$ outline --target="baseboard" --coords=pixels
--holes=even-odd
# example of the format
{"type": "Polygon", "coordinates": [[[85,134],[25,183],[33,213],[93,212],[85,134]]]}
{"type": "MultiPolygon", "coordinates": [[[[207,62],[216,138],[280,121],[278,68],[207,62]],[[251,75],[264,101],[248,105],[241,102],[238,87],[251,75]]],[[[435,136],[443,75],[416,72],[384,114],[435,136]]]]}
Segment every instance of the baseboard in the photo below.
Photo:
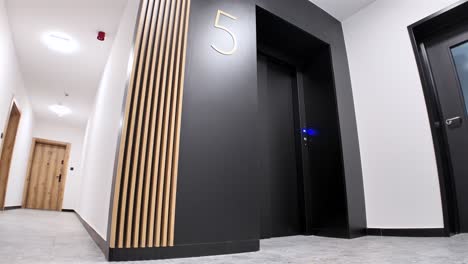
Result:
{"type": "Polygon", "coordinates": [[[349,239],[350,237],[349,232],[347,229],[329,228],[319,228],[315,229],[310,229],[306,234],[306,235],[311,236],[325,237],[332,238],[349,239]]]}
{"type": "Polygon", "coordinates": [[[425,229],[384,229],[372,228],[368,228],[367,231],[367,235],[372,236],[386,236],[409,237],[446,237],[448,236],[443,228],[425,229]]]}
{"type": "Polygon", "coordinates": [[[89,225],[77,212],[76,214],[84,227],[91,237],[107,258],[108,258],[109,250],[109,248],[107,242],[89,225]]]}
{"type": "Polygon", "coordinates": [[[367,229],[365,228],[343,229],[345,228],[313,228],[309,230],[308,230],[305,235],[308,236],[328,237],[329,238],[351,239],[353,239],[358,238],[369,235],[367,233],[367,229]]]}
{"type": "Polygon", "coordinates": [[[259,251],[260,247],[260,240],[249,240],[247,241],[241,241],[205,244],[183,245],[178,245],[174,247],[160,248],[148,248],[112,249],[109,250],[108,261],[129,261],[152,260],[195,257],[210,256],[251,252],[259,251]]]}
{"type": "Polygon", "coordinates": [[[6,211],[11,210],[21,209],[23,207],[21,206],[7,206],[2,210],[6,211]]]}
{"type": "Polygon", "coordinates": [[[62,209],[62,212],[65,212],[76,213],[75,210],[71,209],[62,209]]]}
{"type": "Polygon", "coordinates": [[[349,232],[349,237],[350,239],[354,239],[362,237],[367,236],[367,229],[365,228],[354,228],[356,229],[351,229],[349,232]]]}

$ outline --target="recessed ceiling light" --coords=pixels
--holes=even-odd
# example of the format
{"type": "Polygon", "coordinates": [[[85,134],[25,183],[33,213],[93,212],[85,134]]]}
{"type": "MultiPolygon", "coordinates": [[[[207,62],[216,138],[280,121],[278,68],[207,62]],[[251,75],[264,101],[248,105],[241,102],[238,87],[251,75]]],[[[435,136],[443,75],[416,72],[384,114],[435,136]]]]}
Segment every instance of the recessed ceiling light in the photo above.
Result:
{"type": "Polygon", "coordinates": [[[72,113],[71,109],[65,106],[56,104],[55,105],[51,105],[49,106],[49,110],[53,112],[59,116],[59,117],[63,117],[64,116],[72,113]]]}
{"type": "Polygon", "coordinates": [[[50,32],[45,34],[44,33],[42,40],[45,45],[50,49],[56,51],[64,53],[71,53],[77,50],[78,48],[78,43],[72,38],[68,35],[64,33],[58,32],[50,32]]]}

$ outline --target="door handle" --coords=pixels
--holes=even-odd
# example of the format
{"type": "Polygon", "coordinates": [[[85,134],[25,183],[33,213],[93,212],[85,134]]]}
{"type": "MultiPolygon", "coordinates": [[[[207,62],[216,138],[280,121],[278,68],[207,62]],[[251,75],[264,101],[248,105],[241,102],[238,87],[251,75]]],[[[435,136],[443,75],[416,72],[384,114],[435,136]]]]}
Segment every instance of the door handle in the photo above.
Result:
{"type": "Polygon", "coordinates": [[[58,181],[61,182],[62,176],[62,174],[61,174],[58,176],[56,177],[60,180],[58,181]]]}
{"type": "Polygon", "coordinates": [[[459,115],[458,117],[451,118],[446,120],[445,122],[448,127],[456,127],[454,126],[459,127],[462,123],[462,119],[459,115]]]}

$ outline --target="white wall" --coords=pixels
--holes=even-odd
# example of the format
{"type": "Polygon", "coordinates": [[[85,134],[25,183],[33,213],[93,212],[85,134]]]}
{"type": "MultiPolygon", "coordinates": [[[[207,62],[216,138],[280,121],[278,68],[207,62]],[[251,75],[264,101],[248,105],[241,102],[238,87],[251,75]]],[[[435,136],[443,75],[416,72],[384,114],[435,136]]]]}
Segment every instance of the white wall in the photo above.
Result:
{"type": "MultiPolygon", "coordinates": [[[[23,187],[25,180],[31,142],[31,135],[34,118],[31,105],[25,89],[22,75],[20,71],[8,21],[4,0],[0,0],[0,130],[4,132],[10,109],[11,99],[15,98],[22,114],[16,140],[11,167],[6,197],[5,206],[17,206],[22,204],[23,187]]],[[[4,140],[0,140],[1,146],[4,140]]]]}
{"type": "Polygon", "coordinates": [[[85,131],[85,127],[68,125],[68,124],[50,120],[45,120],[40,118],[36,118],[33,133],[33,137],[69,143],[71,144],[71,150],[67,177],[63,203],[63,209],[72,209],[76,210],[78,207],[78,201],[80,198],[81,190],[81,175],[80,171],[81,167],[81,158],[85,131]],[[73,172],[69,169],[73,167],[73,172]]]}
{"type": "Polygon", "coordinates": [[[96,230],[105,239],[107,235],[107,229],[111,190],[115,157],[120,127],[123,99],[128,77],[129,64],[133,43],[134,31],[139,1],[129,0],[126,8],[107,64],[101,82],[98,92],[93,113],[88,123],[84,145],[82,174],[83,178],[80,205],[78,211],[82,218],[96,230]]]}
{"type": "Polygon", "coordinates": [[[443,228],[442,205],[435,157],[427,111],[419,75],[407,29],[409,25],[457,1],[458,0],[379,0],[343,22],[346,44],[348,53],[357,118],[363,168],[368,226],[383,228],[443,228]]]}

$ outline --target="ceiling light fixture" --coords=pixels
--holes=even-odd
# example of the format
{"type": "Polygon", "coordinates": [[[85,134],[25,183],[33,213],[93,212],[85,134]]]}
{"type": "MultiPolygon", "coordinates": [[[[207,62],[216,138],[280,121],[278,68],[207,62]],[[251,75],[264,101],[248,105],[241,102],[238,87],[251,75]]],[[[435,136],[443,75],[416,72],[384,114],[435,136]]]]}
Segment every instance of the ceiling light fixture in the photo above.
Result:
{"type": "Polygon", "coordinates": [[[62,116],[68,115],[72,113],[71,109],[67,107],[60,104],[54,104],[56,105],[51,105],[49,106],[49,110],[53,112],[59,116],[60,117],[64,117],[62,116]]]}
{"type": "Polygon", "coordinates": [[[74,40],[68,35],[64,33],[58,32],[50,32],[45,34],[44,33],[42,40],[45,45],[50,49],[56,51],[64,53],[71,53],[77,50],[78,48],[78,43],[74,40]]]}

